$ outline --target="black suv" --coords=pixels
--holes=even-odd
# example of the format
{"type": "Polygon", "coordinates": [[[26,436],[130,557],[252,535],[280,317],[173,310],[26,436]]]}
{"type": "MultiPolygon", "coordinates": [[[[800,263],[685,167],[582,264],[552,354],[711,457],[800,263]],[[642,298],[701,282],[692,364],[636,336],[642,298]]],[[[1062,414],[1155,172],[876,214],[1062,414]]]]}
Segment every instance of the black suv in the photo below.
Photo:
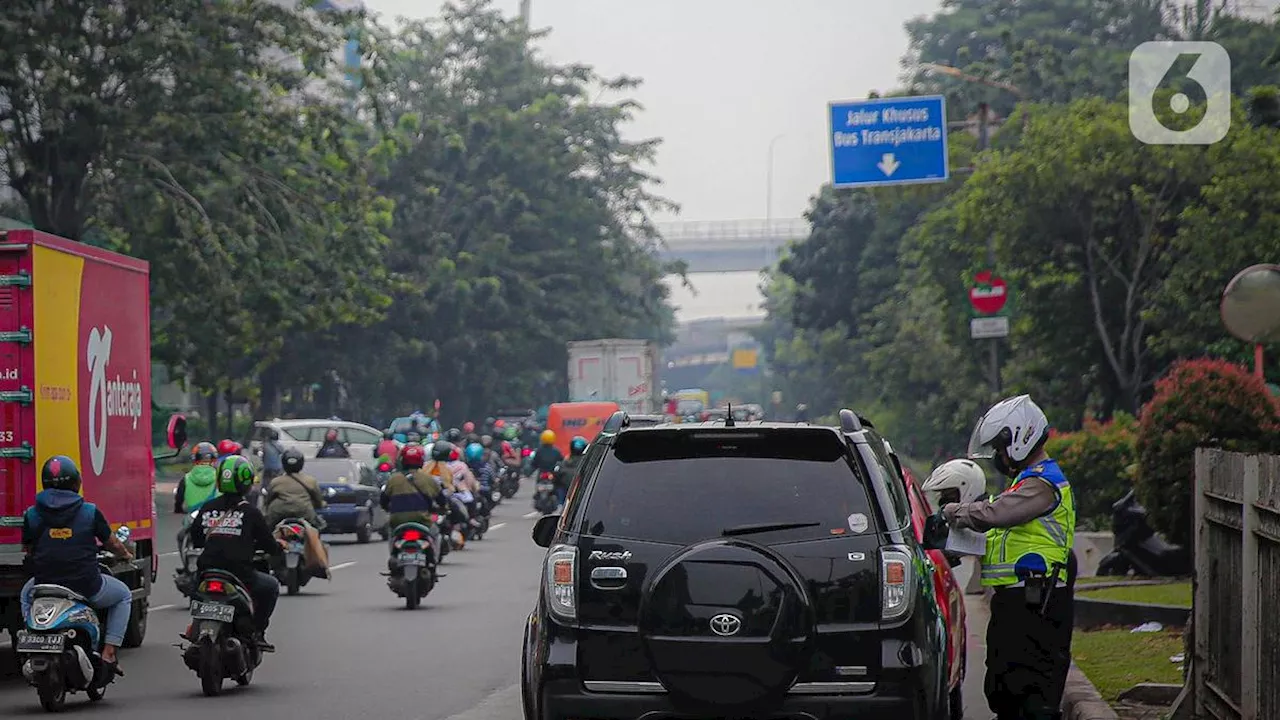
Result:
{"type": "Polygon", "coordinates": [[[535,542],[548,549],[541,592],[526,625],[522,662],[523,706],[526,720],[705,718],[831,718],[945,720],[950,717],[944,621],[935,602],[930,562],[913,534],[900,466],[870,424],[846,409],[839,428],[777,423],[698,423],[629,429],[625,414],[617,412],[588,451],[572,484],[563,514],[543,517],[532,530],[535,542]]]}

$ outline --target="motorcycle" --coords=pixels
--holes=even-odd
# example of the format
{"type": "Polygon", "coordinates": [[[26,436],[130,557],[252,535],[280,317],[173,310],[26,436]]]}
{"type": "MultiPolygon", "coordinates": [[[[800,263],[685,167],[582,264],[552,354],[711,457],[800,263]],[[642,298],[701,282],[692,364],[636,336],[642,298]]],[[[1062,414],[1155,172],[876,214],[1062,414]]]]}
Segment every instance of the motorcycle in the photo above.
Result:
{"type": "MultiPolygon", "coordinates": [[[[182,638],[190,644],[181,646],[184,664],[200,678],[203,693],[207,696],[219,696],[225,679],[232,679],[241,687],[251,683],[255,669],[261,664],[263,651],[254,640],[256,630],[252,617],[252,601],[248,590],[235,575],[224,571],[211,569],[201,572],[197,580],[190,609],[192,621],[182,638]]],[[[253,561],[256,568],[265,571],[268,565],[265,554],[257,553],[253,561]]]]}
{"type": "Polygon", "coordinates": [[[275,534],[286,542],[283,560],[272,563],[272,573],[286,589],[288,595],[295,595],[311,580],[312,574],[305,566],[305,547],[308,525],[300,518],[286,518],[276,525],[275,534]]]}
{"type": "Polygon", "coordinates": [[[1153,531],[1146,521],[1147,511],[1137,502],[1135,492],[1131,491],[1112,506],[1114,549],[1100,560],[1097,574],[1101,576],[1125,576],[1132,570],[1136,575],[1148,577],[1184,577],[1192,574],[1191,559],[1187,549],[1167,542],[1153,531]]]}
{"type": "Polygon", "coordinates": [[[417,608],[422,600],[433,588],[437,580],[437,549],[433,546],[431,529],[419,523],[406,523],[395,528],[391,545],[388,585],[390,589],[405,600],[406,608],[412,610],[417,608]]]}
{"type": "MultiPolygon", "coordinates": [[[[100,701],[105,695],[107,686],[122,672],[117,668],[108,668],[102,661],[100,653],[105,640],[104,615],[90,606],[87,598],[63,586],[50,584],[40,584],[33,587],[30,614],[25,620],[25,629],[17,632],[15,649],[25,681],[36,689],[42,707],[49,712],[59,712],[65,708],[68,693],[85,692],[91,702],[100,701]]],[[[112,554],[100,551],[98,561],[102,571],[111,575],[112,554]]],[[[115,536],[122,542],[127,542],[130,533],[128,527],[120,527],[115,536]]]]}
{"type": "Polygon", "coordinates": [[[497,489],[502,498],[511,498],[518,492],[521,475],[520,469],[515,467],[506,466],[501,473],[497,489]]]}
{"type": "Polygon", "coordinates": [[[535,493],[533,499],[533,508],[544,515],[553,513],[559,505],[555,490],[556,472],[543,470],[539,473],[535,487],[535,493]]]}
{"type": "Polygon", "coordinates": [[[432,544],[435,554],[435,562],[438,566],[453,548],[452,536],[451,525],[447,514],[432,513],[432,524],[430,529],[432,544]]]}
{"type": "Polygon", "coordinates": [[[182,562],[174,573],[174,581],[177,589],[184,597],[191,598],[197,564],[202,550],[191,546],[189,534],[191,525],[198,515],[198,511],[193,511],[183,518],[183,525],[177,536],[177,553],[182,562]]]}
{"type": "Polygon", "coordinates": [[[393,466],[389,463],[384,462],[379,465],[375,476],[376,480],[377,486],[380,489],[384,488],[391,476],[394,470],[393,466]]]}
{"type": "Polygon", "coordinates": [[[474,504],[475,511],[472,515],[472,522],[470,522],[467,536],[467,540],[481,540],[489,529],[491,512],[494,505],[489,496],[489,492],[482,488],[482,492],[478,495],[474,504]]]}

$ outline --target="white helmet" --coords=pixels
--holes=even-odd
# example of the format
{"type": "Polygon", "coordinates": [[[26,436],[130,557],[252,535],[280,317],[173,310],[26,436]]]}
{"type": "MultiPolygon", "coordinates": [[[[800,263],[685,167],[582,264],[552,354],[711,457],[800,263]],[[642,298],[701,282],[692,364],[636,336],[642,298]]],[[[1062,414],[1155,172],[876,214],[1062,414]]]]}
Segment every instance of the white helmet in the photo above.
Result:
{"type": "Polygon", "coordinates": [[[1003,448],[1015,464],[1023,463],[1048,435],[1049,425],[1045,414],[1031,399],[1028,394],[1002,400],[986,412],[972,432],[967,455],[971,459],[988,459],[994,457],[996,448],[1003,448]]]}
{"type": "Polygon", "coordinates": [[[947,498],[947,502],[969,503],[979,499],[986,491],[986,475],[977,463],[966,459],[956,459],[947,462],[935,469],[923,484],[922,489],[936,510],[944,504],[942,496],[944,491],[956,490],[955,497],[947,498]]]}

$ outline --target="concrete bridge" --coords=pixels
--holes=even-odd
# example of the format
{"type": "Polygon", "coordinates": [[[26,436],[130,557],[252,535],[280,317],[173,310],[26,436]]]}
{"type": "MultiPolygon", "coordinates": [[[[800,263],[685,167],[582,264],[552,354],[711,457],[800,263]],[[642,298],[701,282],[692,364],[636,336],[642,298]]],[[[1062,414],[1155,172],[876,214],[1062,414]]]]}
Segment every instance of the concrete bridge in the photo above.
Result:
{"type": "Polygon", "coordinates": [[[658,223],[658,229],[667,244],[661,256],[668,261],[678,259],[687,262],[689,273],[738,272],[759,270],[776,262],[781,251],[788,243],[806,238],[809,232],[809,223],[803,219],[790,219],[658,223]]]}

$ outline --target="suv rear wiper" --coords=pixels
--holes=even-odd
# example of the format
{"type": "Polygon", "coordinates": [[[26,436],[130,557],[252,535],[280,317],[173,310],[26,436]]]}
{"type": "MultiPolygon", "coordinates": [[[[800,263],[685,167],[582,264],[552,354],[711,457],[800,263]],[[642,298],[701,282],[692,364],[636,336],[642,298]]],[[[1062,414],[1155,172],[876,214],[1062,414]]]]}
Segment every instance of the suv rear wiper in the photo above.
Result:
{"type": "Polygon", "coordinates": [[[768,523],[746,524],[723,529],[721,535],[726,537],[753,534],[757,533],[817,527],[823,524],[818,522],[795,522],[791,523],[768,523]]]}

